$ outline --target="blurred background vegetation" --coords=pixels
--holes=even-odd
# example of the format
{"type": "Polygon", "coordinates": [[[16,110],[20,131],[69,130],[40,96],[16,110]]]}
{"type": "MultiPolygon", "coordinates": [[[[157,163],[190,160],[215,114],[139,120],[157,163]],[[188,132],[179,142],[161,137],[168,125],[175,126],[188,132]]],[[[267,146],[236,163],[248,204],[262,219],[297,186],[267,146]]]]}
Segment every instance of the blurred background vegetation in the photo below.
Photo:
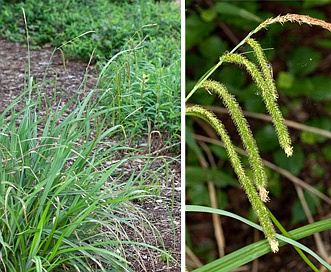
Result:
{"type": "MultiPolygon", "coordinates": [[[[327,131],[331,129],[331,33],[316,27],[287,23],[283,25],[272,25],[254,36],[261,44],[272,66],[274,76],[279,93],[279,103],[285,119],[309,126],[319,128],[327,131]]],[[[235,47],[246,35],[265,19],[289,13],[295,13],[307,15],[331,22],[331,0],[313,1],[240,1],[188,0],[186,6],[186,95],[191,90],[201,76],[218,62],[219,56],[235,47]]],[[[225,84],[230,92],[234,94],[245,112],[264,159],[289,172],[326,195],[331,196],[331,157],[330,138],[315,134],[302,128],[297,129],[289,128],[294,145],[294,156],[287,159],[279,147],[272,124],[265,119],[259,119],[251,113],[266,114],[262,100],[256,93],[256,87],[243,68],[225,64],[213,74],[212,78],[225,84]]],[[[206,181],[212,182],[217,188],[218,208],[226,209],[254,220],[248,203],[234,175],[224,149],[209,142],[218,138],[205,124],[187,117],[186,125],[187,143],[186,166],[186,203],[210,206],[210,192],[206,181]],[[197,139],[196,135],[208,136],[209,140],[197,139]]],[[[293,183],[276,171],[268,170],[271,201],[268,206],[285,227],[289,230],[307,223],[307,218],[293,183]]],[[[209,216],[201,214],[187,214],[187,243],[204,264],[218,257],[213,231],[213,227],[209,216]]],[[[240,146],[240,140],[230,118],[224,111],[223,105],[213,96],[204,91],[197,91],[187,103],[191,104],[212,105],[236,144],[240,146]]],[[[225,219],[223,223],[227,246],[226,253],[252,242],[253,235],[250,230],[244,229],[238,223],[225,219]]],[[[330,205],[304,190],[305,200],[315,220],[330,216],[330,205]]],[[[276,266],[267,271],[280,271],[293,261],[286,257],[295,255],[289,246],[281,250],[280,255],[261,258],[269,262],[271,257],[276,266]]],[[[253,55],[245,48],[240,48],[239,53],[244,53],[249,58],[253,55]]],[[[323,236],[327,244],[330,240],[329,233],[323,236]]],[[[308,241],[308,245],[314,248],[312,238],[308,241]]]]}

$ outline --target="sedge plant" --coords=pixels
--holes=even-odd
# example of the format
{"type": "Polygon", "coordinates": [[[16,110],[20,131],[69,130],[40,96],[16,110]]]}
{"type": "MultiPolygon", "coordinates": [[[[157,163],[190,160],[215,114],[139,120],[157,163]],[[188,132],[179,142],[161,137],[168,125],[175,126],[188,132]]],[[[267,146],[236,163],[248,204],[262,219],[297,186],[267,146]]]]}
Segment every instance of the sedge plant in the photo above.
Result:
{"type": "MultiPolygon", "coordinates": [[[[198,82],[187,96],[186,101],[200,88],[204,88],[208,93],[217,95],[227,109],[236,127],[248,157],[249,165],[253,174],[250,178],[246,173],[241,160],[233,143],[225,127],[212,111],[206,109],[199,105],[189,106],[186,107],[186,115],[196,117],[205,121],[214,129],[221,139],[226,150],[232,166],[237,177],[245,192],[258,219],[262,230],[269,245],[269,251],[277,253],[280,245],[279,240],[285,241],[294,245],[296,249],[304,260],[314,271],[318,271],[317,269],[302,252],[302,248],[298,243],[294,243],[290,240],[282,239],[276,232],[274,225],[275,224],[285,237],[297,239],[286,232],[286,231],[268,209],[265,203],[269,201],[267,188],[268,184],[264,167],[254,138],[251,130],[238,103],[233,95],[229,93],[226,86],[219,82],[209,79],[213,72],[225,63],[231,63],[239,66],[245,69],[255,83],[257,89],[257,93],[261,96],[267,110],[270,115],[278,138],[279,144],[287,156],[293,155],[293,150],[290,136],[277,102],[278,95],[270,66],[259,42],[252,38],[254,34],[274,23],[296,22],[300,24],[306,24],[319,26],[331,31],[331,24],[325,22],[308,16],[293,14],[288,14],[266,20],[250,33],[230,52],[224,53],[220,58],[218,63],[208,71],[198,82]],[[241,54],[235,52],[241,45],[248,45],[254,54],[254,60],[250,60],[241,54]]],[[[235,258],[243,253],[241,252],[226,257],[226,261],[221,259],[196,271],[227,271],[245,263],[242,258],[237,266],[224,265],[224,262],[231,262],[231,257],[235,258]]],[[[202,209],[194,206],[187,206],[187,211],[200,211],[209,212],[206,207],[202,209]]],[[[331,227],[330,221],[321,223],[325,227],[315,231],[321,231],[331,227]]],[[[330,266],[325,262],[320,260],[323,265],[330,269],[330,266]]],[[[248,250],[253,250],[254,246],[252,244],[248,250]]],[[[256,257],[262,255],[253,255],[256,257]]],[[[249,255],[249,251],[245,252],[249,255]]],[[[239,221],[239,218],[234,215],[239,221]]]]}
{"type": "Polygon", "coordinates": [[[130,156],[112,162],[111,158],[123,148],[123,142],[118,141],[115,145],[112,140],[113,136],[123,132],[123,127],[117,126],[108,129],[105,125],[105,111],[96,111],[90,102],[93,92],[86,97],[70,115],[64,117],[64,111],[69,107],[70,102],[63,108],[58,107],[53,111],[50,106],[46,117],[39,113],[42,101],[40,96],[34,99],[30,89],[16,99],[0,116],[2,127],[0,134],[0,148],[2,160],[0,166],[1,179],[0,186],[0,252],[0,271],[112,271],[133,271],[129,259],[133,247],[137,253],[135,257],[139,259],[139,247],[159,252],[173,260],[171,256],[164,251],[158,230],[151,224],[139,209],[132,204],[132,200],[153,197],[146,186],[132,186],[140,181],[140,175],[133,173],[126,177],[127,182],[123,182],[124,174],[120,169],[124,165],[137,158],[130,156]],[[141,240],[136,242],[128,233],[135,232],[137,237],[154,236],[162,246],[156,247],[141,240]],[[25,106],[21,109],[17,108],[17,103],[29,94],[25,106]]]}
{"type": "Polygon", "coordinates": [[[90,91],[82,100],[72,99],[64,105],[41,95],[45,82],[36,82],[32,76],[28,62],[27,84],[23,93],[14,100],[0,115],[0,157],[0,270],[9,272],[30,271],[134,271],[132,260],[139,264],[142,270],[147,271],[141,251],[146,253],[157,252],[167,263],[176,262],[166,249],[160,233],[134,201],[158,197],[151,193],[150,186],[141,181],[143,175],[153,186],[154,176],[149,173],[149,167],[157,158],[132,154],[138,151],[124,145],[127,141],[125,129],[122,125],[107,126],[107,121],[113,113],[126,106],[109,107],[105,109],[95,97],[95,91],[90,91]],[[123,168],[135,160],[145,161],[147,165],[139,172],[126,173],[123,168]],[[127,156],[120,155],[125,148],[127,156]]]}

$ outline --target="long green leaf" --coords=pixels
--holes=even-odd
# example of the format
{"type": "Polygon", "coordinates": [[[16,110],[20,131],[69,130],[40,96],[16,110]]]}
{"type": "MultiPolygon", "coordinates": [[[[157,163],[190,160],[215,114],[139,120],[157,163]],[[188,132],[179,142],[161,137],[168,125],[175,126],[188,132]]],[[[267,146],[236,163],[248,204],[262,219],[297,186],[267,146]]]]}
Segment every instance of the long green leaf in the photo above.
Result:
{"type": "MultiPolygon", "coordinates": [[[[217,271],[230,271],[247,263],[252,261],[257,258],[270,252],[270,248],[268,243],[265,239],[242,248],[219,259],[194,270],[196,272],[201,272],[206,271],[210,272],[217,271]]],[[[294,240],[285,237],[281,235],[277,235],[277,239],[281,240],[279,245],[282,246],[288,243],[298,247],[302,250],[308,253],[317,259],[324,266],[331,270],[331,266],[310,249],[295,241],[318,232],[324,231],[331,228],[331,219],[327,219],[290,231],[289,233],[294,240]]],[[[219,214],[236,219],[261,231],[262,230],[260,226],[244,218],[232,213],[225,211],[208,207],[192,205],[186,205],[186,212],[202,212],[219,214]]]]}

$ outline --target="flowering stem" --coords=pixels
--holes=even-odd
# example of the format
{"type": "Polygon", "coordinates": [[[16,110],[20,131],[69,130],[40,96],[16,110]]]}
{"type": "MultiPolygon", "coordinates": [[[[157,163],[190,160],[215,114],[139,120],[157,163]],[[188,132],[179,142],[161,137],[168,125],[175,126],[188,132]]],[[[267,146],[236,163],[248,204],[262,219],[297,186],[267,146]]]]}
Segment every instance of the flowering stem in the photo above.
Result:
{"type": "Polygon", "coordinates": [[[245,148],[247,152],[250,165],[254,176],[253,180],[257,190],[260,192],[260,196],[263,202],[269,201],[268,195],[268,191],[266,190],[267,182],[267,178],[258,149],[256,142],[249,127],[248,121],[244,118],[241,108],[235,99],[228,91],[226,87],[222,84],[216,81],[207,80],[200,85],[208,90],[208,91],[212,91],[218,95],[223,102],[226,107],[229,111],[230,115],[236,126],[245,148]]]}
{"type": "Polygon", "coordinates": [[[278,242],[276,238],[276,234],[267,209],[262,201],[259,196],[252,181],[246,175],[243,167],[239,157],[224,126],[218,118],[211,112],[201,107],[196,105],[197,106],[187,107],[186,110],[186,114],[189,115],[198,117],[204,120],[215,129],[216,132],[221,138],[224,143],[227,152],[230,159],[230,161],[239,181],[243,187],[251,204],[254,211],[257,216],[262,227],[267,240],[268,240],[271,249],[274,253],[278,252],[278,242]]]}

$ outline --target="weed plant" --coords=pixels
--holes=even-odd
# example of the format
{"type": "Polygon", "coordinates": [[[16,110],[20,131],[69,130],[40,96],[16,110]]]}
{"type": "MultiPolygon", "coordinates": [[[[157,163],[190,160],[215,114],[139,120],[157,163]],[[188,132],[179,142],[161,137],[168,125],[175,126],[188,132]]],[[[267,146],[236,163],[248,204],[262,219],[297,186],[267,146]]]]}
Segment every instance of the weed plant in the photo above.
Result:
{"type": "MultiPolygon", "coordinates": [[[[198,105],[188,106],[186,110],[186,115],[201,118],[214,129],[222,141],[235,173],[249,200],[261,227],[257,226],[235,214],[199,206],[187,206],[187,211],[215,213],[233,217],[263,231],[269,246],[269,251],[276,253],[284,242],[292,244],[302,258],[313,271],[318,271],[317,267],[307,258],[303,251],[311,255],[330,271],[330,265],[311,250],[303,245],[296,242],[298,230],[288,233],[268,209],[265,203],[269,201],[267,186],[267,176],[253,135],[239,105],[234,97],[228,91],[225,85],[209,79],[213,72],[225,63],[233,63],[242,67],[247,71],[256,85],[257,93],[261,96],[267,110],[271,117],[277,136],[279,144],[287,156],[292,156],[293,152],[292,143],[277,102],[278,95],[269,64],[261,46],[256,40],[252,39],[253,35],[272,24],[279,23],[293,22],[321,27],[330,31],[331,25],[325,21],[302,15],[288,14],[283,16],[267,19],[252,31],[230,52],[224,53],[220,58],[218,63],[206,72],[187,96],[186,101],[201,87],[211,94],[215,93],[227,109],[236,127],[246,152],[251,175],[243,168],[242,159],[238,154],[238,150],[233,144],[223,123],[215,116],[213,112],[198,105]],[[239,47],[247,44],[255,56],[252,61],[242,54],[234,53],[239,47]],[[283,236],[276,233],[273,223],[280,230],[283,236]]],[[[254,259],[266,253],[262,248],[257,247],[257,243],[255,243],[197,269],[195,271],[229,271],[254,259]],[[243,253],[248,256],[243,257],[243,253]]],[[[307,236],[331,228],[331,221],[327,219],[315,223],[313,227],[309,224],[299,230],[307,236]]]]}
{"type": "MultiPolygon", "coordinates": [[[[166,66],[161,58],[154,58],[153,62],[148,61],[144,57],[147,53],[144,48],[144,42],[142,41],[142,48],[137,48],[139,45],[131,49],[126,49],[123,54],[119,56],[115,59],[111,59],[104,67],[99,77],[97,87],[101,89],[101,105],[115,107],[116,106],[127,105],[111,115],[111,125],[118,124],[123,124],[131,135],[137,134],[146,136],[152,131],[159,131],[164,138],[169,143],[165,145],[175,144],[179,140],[180,117],[180,78],[173,75],[180,75],[180,60],[179,51],[172,58],[173,62],[170,66],[166,66]],[[149,131],[145,129],[149,127],[149,131]]],[[[158,49],[162,51],[162,47],[158,49]]],[[[141,139],[136,139],[141,142],[141,139]]]]}
{"type": "MultiPolygon", "coordinates": [[[[95,90],[84,93],[80,103],[74,100],[62,107],[55,107],[40,95],[43,84],[36,83],[28,72],[29,83],[25,92],[12,103],[0,117],[1,127],[0,142],[2,158],[0,192],[1,205],[0,212],[0,271],[133,271],[132,260],[141,265],[141,269],[147,271],[143,257],[157,251],[161,261],[168,265],[175,260],[165,248],[161,235],[145,214],[134,203],[157,197],[162,202],[160,188],[166,185],[161,179],[165,175],[167,181],[169,176],[168,162],[175,159],[151,156],[151,148],[148,156],[135,156],[140,151],[126,146],[130,135],[136,139],[147,138],[157,130],[165,139],[163,132],[170,132],[169,140],[178,142],[177,134],[180,127],[179,77],[180,73],[179,50],[179,34],[180,24],[178,7],[169,2],[159,6],[145,1],[135,1],[136,6],[123,1],[117,5],[104,1],[88,1],[83,5],[78,1],[28,1],[21,2],[0,1],[1,15],[0,23],[3,35],[17,41],[23,41],[25,26],[30,32],[30,40],[34,46],[50,43],[63,52],[65,57],[89,59],[94,48],[94,57],[101,72],[97,75],[98,81],[95,90]],[[135,161],[142,161],[143,167],[138,171],[127,172],[123,169],[135,161]],[[154,170],[150,168],[154,162],[163,159],[163,165],[154,170]],[[22,6],[25,10],[28,24],[21,23],[22,6]],[[65,111],[73,108],[72,112],[66,117],[65,111]]],[[[171,218],[173,236],[175,237],[174,223],[171,218]]],[[[174,199],[174,184],[172,184],[172,202],[174,199]]],[[[167,206],[170,219],[172,208],[167,206]]]]}

